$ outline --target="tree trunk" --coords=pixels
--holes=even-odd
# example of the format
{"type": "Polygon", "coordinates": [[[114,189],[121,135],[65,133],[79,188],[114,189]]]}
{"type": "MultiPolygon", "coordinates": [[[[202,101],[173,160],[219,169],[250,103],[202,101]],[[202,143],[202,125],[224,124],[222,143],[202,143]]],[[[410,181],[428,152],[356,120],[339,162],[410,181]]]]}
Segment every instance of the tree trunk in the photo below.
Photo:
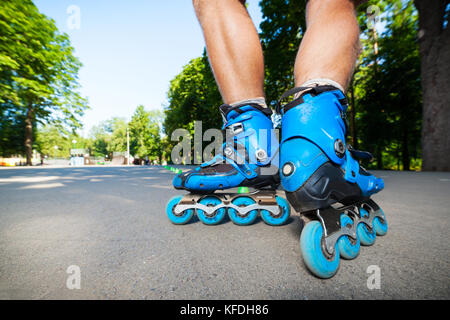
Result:
{"type": "Polygon", "coordinates": [[[377,164],[377,168],[378,170],[382,170],[383,168],[382,150],[382,149],[380,145],[378,145],[377,148],[376,158],[377,164]]]}
{"type": "Polygon", "coordinates": [[[410,169],[410,158],[408,144],[408,136],[409,136],[407,124],[404,124],[403,132],[402,137],[402,160],[403,170],[409,171],[410,169]]]}
{"type": "Polygon", "coordinates": [[[32,163],[32,156],[33,134],[33,109],[32,105],[29,105],[25,121],[25,145],[26,161],[26,165],[31,167],[32,163]]]}
{"type": "Polygon", "coordinates": [[[450,80],[450,29],[448,26],[444,27],[444,21],[445,9],[449,0],[415,0],[415,5],[419,13],[419,46],[421,61],[421,77],[423,104],[422,147],[422,170],[431,171],[450,171],[450,90],[449,86],[450,80]]]}

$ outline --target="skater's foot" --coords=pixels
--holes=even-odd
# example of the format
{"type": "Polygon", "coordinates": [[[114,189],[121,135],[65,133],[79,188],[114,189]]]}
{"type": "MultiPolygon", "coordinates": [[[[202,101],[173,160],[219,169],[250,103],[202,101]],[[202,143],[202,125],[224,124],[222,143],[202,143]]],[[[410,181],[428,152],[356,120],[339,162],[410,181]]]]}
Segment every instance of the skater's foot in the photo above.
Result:
{"type": "Polygon", "coordinates": [[[225,142],[222,147],[222,153],[217,155],[211,160],[190,171],[178,175],[173,179],[173,184],[176,189],[183,189],[195,192],[211,192],[241,186],[251,186],[255,188],[262,188],[267,186],[279,184],[278,170],[268,169],[278,152],[278,141],[274,134],[272,121],[270,117],[272,113],[271,109],[254,103],[232,106],[223,104],[220,109],[225,120],[223,128],[226,132],[229,141],[225,142]]]}
{"type": "Polygon", "coordinates": [[[292,205],[299,211],[306,211],[321,208],[325,208],[336,202],[347,204],[363,198],[368,197],[384,188],[383,180],[374,176],[361,167],[358,160],[371,158],[370,153],[354,150],[345,140],[347,127],[346,118],[347,103],[344,94],[338,89],[329,85],[307,87],[287,91],[289,96],[301,91],[301,94],[281,108],[282,118],[282,137],[280,153],[280,176],[282,185],[292,205]]]}

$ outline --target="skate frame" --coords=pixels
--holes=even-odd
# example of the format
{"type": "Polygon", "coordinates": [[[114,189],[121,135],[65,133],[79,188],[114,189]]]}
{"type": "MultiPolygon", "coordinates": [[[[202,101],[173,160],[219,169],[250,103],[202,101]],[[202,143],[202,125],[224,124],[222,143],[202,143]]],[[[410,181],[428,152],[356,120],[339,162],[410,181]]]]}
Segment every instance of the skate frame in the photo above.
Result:
{"type": "Polygon", "coordinates": [[[252,210],[268,210],[272,216],[276,217],[280,216],[282,212],[276,200],[276,191],[258,191],[258,190],[251,193],[221,193],[199,194],[188,194],[183,197],[173,210],[175,215],[180,216],[184,211],[189,209],[202,210],[206,216],[213,216],[216,211],[222,208],[232,208],[236,210],[237,214],[244,217],[252,210]],[[252,198],[256,203],[246,206],[238,206],[233,204],[232,202],[235,198],[246,196],[252,198]],[[213,196],[221,200],[221,203],[215,206],[207,206],[200,203],[200,200],[208,196],[213,196]]]}
{"type": "Polygon", "coordinates": [[[344,206],[336,209],[332,207],[324,209],[318,209],[313,212],[309,212],[314,214],[320,222],[324,230],[323,245],[330,257],[334,256],[335,246],[341,236],[347,236],[356,241],[357,239],[357,227],[362,221],[369,229],[369,231],[373,231],[373,218],[378,217],[385,223],[385,219],[381,209],[373,200],[369,198],[356,203],[352,205],[344,206]],[[341,226],[340,218],[341,214],[346,214],[353,220],[353,224],[350,227],[349,225],[341,226]],[[363,217],[360,212],[360,208],[364,208],[369,213],[369,217],[363,217]]]}

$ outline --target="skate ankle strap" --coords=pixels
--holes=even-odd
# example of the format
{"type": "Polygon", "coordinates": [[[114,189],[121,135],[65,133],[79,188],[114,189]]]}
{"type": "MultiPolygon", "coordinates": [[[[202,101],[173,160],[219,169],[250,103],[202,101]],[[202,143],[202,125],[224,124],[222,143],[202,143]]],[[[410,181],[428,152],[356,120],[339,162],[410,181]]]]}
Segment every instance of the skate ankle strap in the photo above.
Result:
{"type": "Polygon", "coordinates": [[[355,150],[351,145],[347,144],[347,148],[352,156],[354,158],[360,160],[369,160],[369,161],[373,159],[373,155],[369,152],[365,151],[355,150]]]}
{"type": "Polygon", "coordinates": [[[268,107],[264,107],[256,103],[244,103],[244,104],[233,106],[226,104],[221,105],[219,108],[225,121],[227,120],[229,113],[233,111],[237,113],[238,114],[242,114],[250,110],[243,110],[243,107],[251,107],[259,111],[265,115],[270,118],[272,114],[272,110],[268,107]]]}
{"type": "Polygon", "coordinates": [[[332,91],[337,91],[341,92],[342,98],[338,98],[341,105],[342,105],[344,110],[348,103],[346,98],[344,94],[343,94],[341,90],[331,85],[319,85],[311,87],[296,87],[289,90],[284,93],[276,103],[276,112],[280,115],[282,110],[284,114],[290,109],[304,102],[303,96],[307,94],[311,94],[312,96],[316,96],[322,93],[332,91]],[[294,95],[301,92],[302,92],[300,96],[286,104],[282,107],[282,101],[286,98],[294,95]]]}

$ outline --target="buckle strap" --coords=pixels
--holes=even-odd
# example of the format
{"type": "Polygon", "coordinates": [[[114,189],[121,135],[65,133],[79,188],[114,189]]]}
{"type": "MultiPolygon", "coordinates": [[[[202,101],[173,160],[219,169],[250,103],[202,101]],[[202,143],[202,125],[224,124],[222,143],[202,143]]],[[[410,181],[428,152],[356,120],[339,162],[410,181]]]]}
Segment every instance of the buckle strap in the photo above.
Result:
{"type": "MultiPolygon", "coordinates": [[[[276,103],[276,112],[280,114],[282,109],[285,112],[299,104],[304,102],[302,96],[303,96],[309,93],[314,97],[322,93],[330,91],[339,90],[341,89],[335,87],[331,85],[318,85],[311,87],[296,87],[289,90],[284,93],[276,103]],[[286,98],[302,91],[304,92],[296,99],[288,103],[282,107],[281,104],[282,100],[286,98]]],[[[338,100],[342,106],[347,106],[348,103],[345,97],[338,100]]]]}
{"type": "MultiPolygon", "coordinates": [[[[282,96],[277,101],[276,106],[275,108],[277,113],[280,114],[282,109],[281,104],[282,100],[297,93],[301,91],[305,91],[305,93],[310,92],[312,88],[310,87],[295,87],[291,89],[282,94],[282,96]]],[[[299,102],[299,103],[303,103],[303,101],[302,97],[298,97],[300,98],[295,99],[289,103],[284,106],[285,108],[292,104],[299,102]]]]}
{"type": "Polygon", "coordinates": [[[243,159],[242,155],[236,150],[236,149],[229,145],[224,144],[223,152],[216,155],[212,160],[207,163],[205,163],[200,167],[205,167],[219,163],[225,161],[231,165],[244,176],[248,179],[251,179],[257,177],[257,173],[253,170],[251,168],[248,162],[247,156],[245,154],[243,159]]]}
{"type": "Polygon", "coordinates": [[[371,160],[373,159],[373,155],[369,152],[366,151],[356,150],[349,144],[347,144],[347,148],[353,158],[361,160],[371,160]]]}
{"type": "Polygon", "coordinates": [[[225,130],[230,130],[231,132],[231,136],[235,136],[243,132],[244,131],[244,127],[243,123],[239,122],[238,123],[234,123],[227,126],[225,130]]]}
{"type": "Polygon", "coordinates": [[[268,107],[264,107],[256,103],[244,103],[244,104],[233,106],[226,104],[219,106],[219,109],[224,119],[226,120],[229,113],[233,111],[234,111],[239,114],[242,114],[246,112],[240,108],[247,106],[250,106],[258,110],[268,117],[269,117],[269,119],[272,114],[272,110],[268,107]]]}

